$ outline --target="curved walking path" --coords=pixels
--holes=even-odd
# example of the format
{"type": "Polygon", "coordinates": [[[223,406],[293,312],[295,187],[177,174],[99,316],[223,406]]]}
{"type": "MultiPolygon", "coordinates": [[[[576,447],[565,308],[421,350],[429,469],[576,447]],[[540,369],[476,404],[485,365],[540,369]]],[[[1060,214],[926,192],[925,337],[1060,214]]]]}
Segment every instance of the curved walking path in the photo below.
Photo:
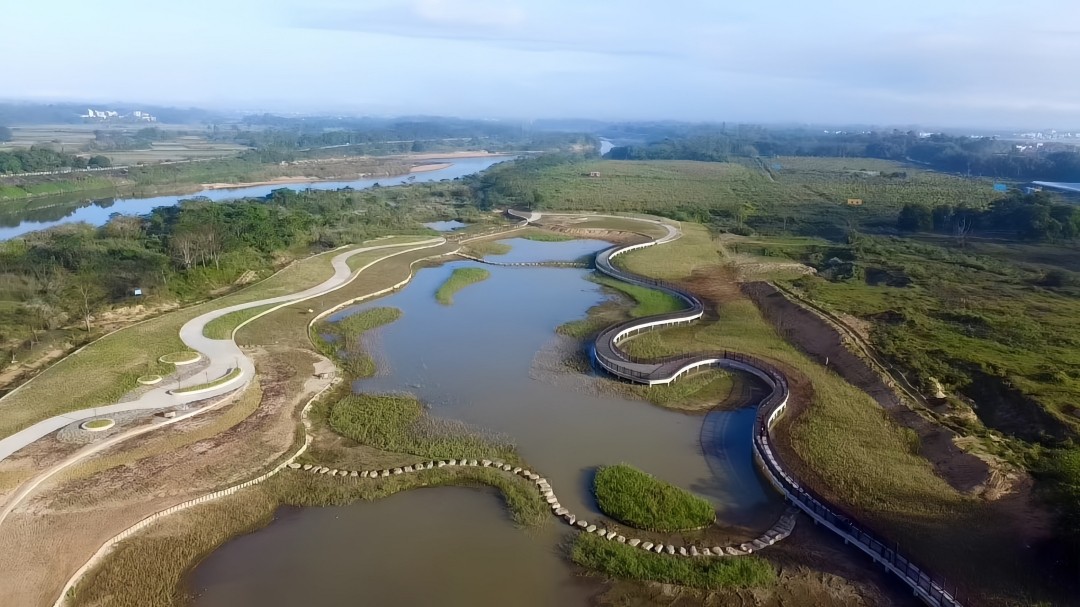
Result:
{"type": "MultiPolygon", "coordinates": [[[[678,229],[668,223],[629,217],[662,226],[667,231],[664,236],[644,243],[612,247],[596,255],[596,267],[601,273],[622,281],[663,291],[688,303],[683,310],[634,319],[605,328],[596,338],[593,359],[600,368],[623,380],[646,385],[667,384],[698,369],[717,367],[747,372],[761,379],[771,391],[759,404],[754,426],[753,447],[755,460],[766,477],[785,498],[812,518],[861,550],[908,585],[923,602],[936,607],[959,607],[960,603],[930,573],[916,565],[894,548],[895,544],[878,537],[840,509],[798,482],[794,475],[786,470],[779,459],[771,429],[785,410],[790,396],[787,379],[780,370],[760,359],[729,351],[682,355],[653,362],[637,362],[619,347],[620,343],[645,331],[694,322],[704,314],[704,305],[698,298],[677,285],[645,277],[614,265],[613,259],[627,252],[671,242],[680,236],[678,229]]],[[[506,214],[531,223],[539,220],[543,215],[535,212],[521,212],[508,209],[506,214]]]]}
{"type": "Polygon", "coordinates": [[[149,391],[133,401],[73,411],[48,418],[0,440],[0,461],[33,442],[76,421],[128,411],[168,408],[223,395],[248,384],[255,375],[254,363],[236,344],[231,337],[226,339],[212,339],[204,335],[204,329],[209,322],[233,312],[269,305],[279,304],[247,320],[244,324],[290,304],[314,298],[344,287],[360,274],[358,270],[355,275],[348,265],[348,260],[355,255],[382,249],[408,247],[397,255],[420,249],[440,246],[447,241],[442,237],[418,242],[378,245],[358,248],[333,256],[331,263],[335,274],[321,284],[299,292],[226,307],[208,312],[190,320],[181,327],[179,336],[187,347],[202,354],[210,363],[204,372],[210,382],[225,377],[237,367],[242,374],[235,379],[209,389],[190,392],[173,393],[172,389],[163,386],[149,391]]]}

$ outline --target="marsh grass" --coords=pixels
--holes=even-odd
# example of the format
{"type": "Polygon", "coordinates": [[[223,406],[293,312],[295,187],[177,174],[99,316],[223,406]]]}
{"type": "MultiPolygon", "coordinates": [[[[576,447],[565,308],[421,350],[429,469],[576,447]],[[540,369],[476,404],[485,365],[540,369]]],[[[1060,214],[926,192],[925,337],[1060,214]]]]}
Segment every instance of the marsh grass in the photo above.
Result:
{"type": "Polygon", "coordinates": [[[504,242],[492,241],[478,241],[470,243],[464,247],[464,252],[473,256],[483,258],[487,256],[495,256],[504,255],[508,253],[512,250],[512,246],[504,242]]]}
{"type": "Polygon", "coordinates": [[[403,315],[400,309],[388,307],[379,307],[362,311],[348,316],[337,322],[319,322],[313,328],[312,341],[321,353],[335,361],[350,378],[361,378],[373,376],[376,371],[376,364],[370,355],[363,350],[362,336],[365,332],[394,322],[403,315]],[[328,341],[324,335],[331,337],[328,341]]]}
{"type": "Polygon", "coordinates": [[[680,299],[661,291],[630,284],[597,274],[593,274],[589,279],[607,288],[613,289],[629,296],[637,303],[630,311],[631,316],[637,318],[681,310],[687,307],[680,299]]]}
{"type": "Polygon", "coordinates": [[[712,524],[717,517],[711,504],[705,500],[627,464],[599,467],[594,479],[594,491],[600,510],[608,516],[638,529],[659,532],[674,532],[701,528],[712,524]]]}
{"type": "Polygon", "coordinates": [[[477,430],[460,421],[439,419],[426,415],[420,402],[412,396],[397,395],[351,394],[343,397],[331,406],[328,418],[330,427],[336,432],[359,443],[383,450],[434,458],[497,458],[516,462],[517,457],[513,446],[506,437],[477,430]]]}
{"type": "Polygon", "coordinates": [[[574,540],[571,555],[574,562],[584,567],[615,577],[664,583],[710,590],[733,588],[767,587],[776,583],[776,570],[767,561],[754,556],[730,558],[685,558],[648,552],[638,548],[605,540],[591,534],[582,533],[574,540]]]}
{"type": "Polygon", "coordinates": [[[466,267],[456,268],[448,278],[438,289],[435,294],[436,300],[443,305],[451,305],[453,302],[453,296],[458,292],[469,285],[485,280],[490,276],[490,272],[484,268],[466,267]]]}

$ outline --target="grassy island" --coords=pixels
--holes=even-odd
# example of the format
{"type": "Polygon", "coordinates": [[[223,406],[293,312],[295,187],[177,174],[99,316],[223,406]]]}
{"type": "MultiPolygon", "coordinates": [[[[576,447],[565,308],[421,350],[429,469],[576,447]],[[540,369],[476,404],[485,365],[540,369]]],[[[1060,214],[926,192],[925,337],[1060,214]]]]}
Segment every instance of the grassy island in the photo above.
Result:
{"type": "Polygon", "coordinates": [[[712,524],[715,520],[715,511],[709,502],[626,464],[599,468],[594,481],[594,490],[600,509],[608,516],[639,529],[660,532],[672,532],[699,528],[712,524]]]}
{"type": "Polygon", "coordinates": [[[453,302],[453,296],[459,291],[467,286],[487,279],[490,275],[489,271],[483,268],[467,267],[455,269],[451,275],[435,293],[436,300],[441,304],[450,306],[453,302]]]}

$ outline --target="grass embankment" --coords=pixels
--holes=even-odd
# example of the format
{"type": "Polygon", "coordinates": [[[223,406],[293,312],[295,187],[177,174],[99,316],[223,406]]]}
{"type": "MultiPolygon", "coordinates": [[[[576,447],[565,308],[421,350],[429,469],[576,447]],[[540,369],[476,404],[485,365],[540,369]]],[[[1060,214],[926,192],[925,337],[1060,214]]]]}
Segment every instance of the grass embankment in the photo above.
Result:
{"type": "Polygon", "coordinates": [[[330,427],[339,434],[360,443],[384,450],[431,458],[496,458],[512,462],[517,459],[513,446],[500,436],[484,435],[460,422],[435,418],[425,415],[422,404],[413,396],[395,395],[350,394],[340,399],[331,407],[328,420],[330,427]]]}
{"type": "MultiPolygon", "coordinates": [[[[1000,519],[982,501],[962,495],[937,476],[929,462],[916,454],[911,432],[892,423],[872,398],[806,357],[781,338],[750,301],[736,294],[716,310],[717,321],[653,332],[624,343],[624,348],[634,356],[660,356],[726,348],[776,361],[808,379],[814,391],[804,413],[791,422],[787,437],[799,461],[789,463],[812,485],[899,544],[911,556],[954,578],[998,580],[1007,591],[1006,585],[1017,584],[1017,570],[1000,558],[1001,546],[1010,544],[1010,523],[1000,519]]],[[[629,269],[641,271],[638,264],[644,259],[666,266],[671,277],[688,274],[694,265],[693,256],[682,254],[683,247],[704,247],[709,240],[705,227],[685,224],[686,236],[675,242],[645,250],[625,260],[629,269]]]]}
{"type": "Polygon", "coordinates": [[[228,383],[238,378],[243,374],[242,370],[238,368],[234,368],[227,374],[215,380],[201,384],[172,390],[171,393],[176,394],[183,394],[208,390],[228,383]]]}
{"type": "Polygon", "coordinates": [[[280,304],[269,304],[241,310],[230,313],[215,319],[206,324],[204,328],[203,335],[211,339],[231,339],[232,333],[238,326],[261,313],[274,307],[280,304]]]}
{"type": "Polygon", "coordinates": [[[349,316],[337,322],[322,321],[313,328],[312,341],[323,354],[332,359],[352,378],[370,377],[375,374],[376,368],[375,362],[370,355],[363,350],[361,338],[366,331],[395,322],[402,316],[401,309],[386,307],[371,308],[349,316]],[[333,337],[331,341],[326,340],[323,335],[333,337]]]}
{"type": "Polygon", "coordinates": [[[489,271],[483,268],[465,267],[463,268],[456,268],[451,275],[439,288],[435,293],[435,297],[438,302],[443,305],[451,305],[455,294],[467,286],[486,280],[490,275],[489,271]]]}
{"type": "Polygon", "coordinates": [[[540,242],[565,242],[575,240],[577,237],[544,230],[530,229],[522,232],[518,237],[528,240],[540,242]]]}
{"type": "Polygon", "coordinates": [[[0,185],[0,202],[7,201],[17,201],[40,197],[87,191],[106,191],[116,187],[115,181],[98,177],[88,177],[82,178],[78,177],[32,184],[18,185],[8,184],[0,185]]]}
{"type": "MultiPolygon", "coordinates": [[[[337,251],[300,260],[268,279],[225,297],[171,313],[130,327],[107,336],[55,364],[19,390],[0,401],[0,436],[5,436],[45,418],[79,409],[113,403],[138,385],[137,378],[146,375],[167,375],[173,371],[173,366],[159,362],[159,357],[182,350],[186,346],[179,340],[179,329],[187,321],[203,313],[223,307],[292,293],[321,283],[333,275],[330,259],[337,251]]],[[[397,242],[384,239],[379,244],[397,242]]],[[[376,252],[385,255],[393,250],[376,252]]]]}
{"type": "Polygon", "coordinates": [[[657,582],[710,590],[772,586],[776,580],[776,571],[770,563],[755,556],[732,558],[680,558],[648,552],[638,548],[605,540],[591,534],[581,533],[575,538],[572,550],[572,558],[575,563],[596,571],[615,577],[657,582]]]}
{"type": "Polygon", "coordinates": [[[713,524],[716,518],[715,511],[709,502],[626,464],[602,467],[597,471],[594,481],[594,491],[599,508],[607,515],[623,523],[642,530],[660,532],[673,532],[697,529],[713,524]]]}

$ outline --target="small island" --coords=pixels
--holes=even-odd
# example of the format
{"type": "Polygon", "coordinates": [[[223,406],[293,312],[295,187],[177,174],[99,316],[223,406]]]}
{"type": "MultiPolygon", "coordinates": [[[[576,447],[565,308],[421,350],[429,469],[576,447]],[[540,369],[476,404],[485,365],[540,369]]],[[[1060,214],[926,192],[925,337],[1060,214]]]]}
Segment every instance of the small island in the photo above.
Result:
{"type": "Polygon", "coordinates": [[[461,268],[456,268],[450,276],[440,287],[435,293],[435,297],[438,302],[443,305],[451,305],[453,302],[453,296],[459,291],[469,285],[485,280],[490,276],[490,272],[484,268],[466,267],[461,268]]]}
{"type": "Polygon", "coordinates": [[[599,468],[594,481],[594,491],[599,507],[603,513],[623,523],[642,530],[661,532],[675,532],[702,528],[715,522],[715,511],[709,502],[686,491],[658,479],[647,473],[626,464],[599,468]]]}

